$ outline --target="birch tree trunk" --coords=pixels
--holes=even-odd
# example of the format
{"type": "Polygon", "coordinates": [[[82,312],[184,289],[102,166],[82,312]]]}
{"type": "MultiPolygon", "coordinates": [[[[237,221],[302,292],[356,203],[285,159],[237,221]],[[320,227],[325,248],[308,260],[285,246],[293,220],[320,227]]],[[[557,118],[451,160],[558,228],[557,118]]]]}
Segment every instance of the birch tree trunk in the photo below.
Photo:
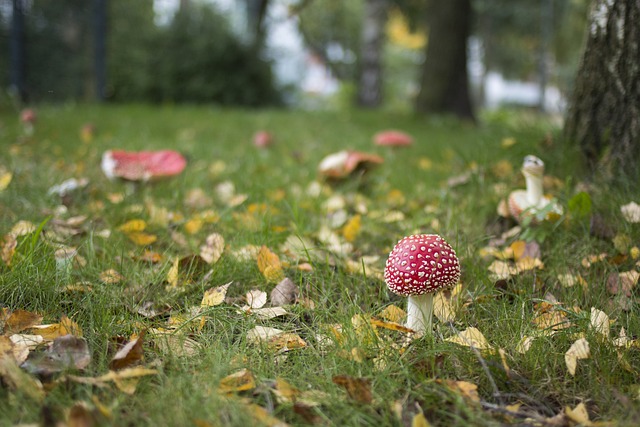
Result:
{"type": "Polygon", "coordinates": [[[388,4],[387,0],[366,0],[364,6],[364,18],[362,28],[360,68],[358,85],[357,102],[359,106],[363,107],[374,108],[380,106],[382,99],[382,88],[383,84],[382,71],[382,59],[384,40],[385,39],[384,32],[387,18],[388,4]]]}
{"type": "Polygon", "coordinates": [[[576,79],[565,126],[565,135],[569,140],[578,144],[592,170],[605,171],[610,176],[638,177],[640,167],[640,0],[594,0],[590,14],[587,43],[576,79]]]}

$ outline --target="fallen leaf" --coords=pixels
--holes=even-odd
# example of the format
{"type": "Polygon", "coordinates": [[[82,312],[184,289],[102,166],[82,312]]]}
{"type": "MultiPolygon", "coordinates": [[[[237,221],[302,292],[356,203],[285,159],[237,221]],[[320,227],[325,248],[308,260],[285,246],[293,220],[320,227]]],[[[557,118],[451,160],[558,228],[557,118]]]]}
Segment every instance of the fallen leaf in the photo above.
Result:
{"type": "Polygon", "coordinates": [[[42,336],[46,340],[53,340],[56,338],[66,335],[72,335],[78,337],[82,337],[82,331],[79,325],[68,317],[63,315],[59,323],[46,325],[37,325],[32,328],[34,332],[42,336]]]}
{"type": "Polygon", "coordinates": [[[262,425],[269,427],[288,427],[289,425],[270,414],[266,409],[258,405],[252,403],[247,405],[250,414],[262,425]]]}
{"type": "Polygon", "coordinates": [[[271,337],[267,342],[268,348],[273,351],[280,353],[286,352],[291,350],[303,348],[307,346],[307,343],[298,335],[294,333],[284,333],[271,337]]]}
{"type": "Polygon", "coordinates": [[[454,322],[456,314],[450,300],[445,296],[444,292],[438,292],[434,295],[433,302],[433,313],[442,323],[454,322]]]}
{"type": "Polygon", "coordinates": [[[118,227],[118,230],[126,234],[136,232],[141,232],[145,230],[147,225],[145,221],[141,219],[135,219],[127,222],[118,227]]]}
{"type": "Polygon", "coordinates": [[[255,379],[251,371],[247,369],[243,369],[221,379],[219,385],[218,390],[222,393],[233,393],[251,390],[256,387],[255,379]]]}
{"type": "Polygon", "coordinates": [[[407,315],[405,311],[395,305],[388,305],[380,314],[380,316],[385,319],[392,322],[399,323],[403,322],[407,315]]]}
{"type": "Polygon", "coordinates": [[[33,327],[40,324],[44,316],[28,311],[19,309],[11,312],[4,322],[4,335],[11,335],[33,327]]]}
{"type": "Polygon", "coordinates": [[[271,282],[278,282],[284,279],[284,274],[281,262],[277,254],[273,253],[270,249],[262,245],[257,256],[257,264],[260,271],[267,280],[271,282]]]}
{"type": "Polygon", "coordinates": [[[524,336],[519,342],[516,347],[516,351],[522,354],[525,354],[530,348],[533,342],[534,338],[535,337],[528,336],[524,336]]]}
{"type": "Polygon", "coordinates": [[[391,330],[403,332],[407,333],[414,332],[412,329],[406,327],[401,324],[394,322],[383,321],[375,318],[370,318],[370,324],[375,327],[379,327],[391,330]]]}
{"type": "Polygon", "coordinates": [[[589,418],[588,412],[584,403],[579,403],[575,408],[571,409],[569,406],[565,407],[565,413],[568,418],[574,422],[580,425],[585,427],[593,425],[589,418]]]}
{"type": "Polygon", "coordinates": [[[288,403],[294,403],[301,394],[300,390],[293,386],[288,382],[280,377],[276,377],[274,388],[272,390],[279,404],[288,403]]]}
{"type": "Polygon", "coordinates": [[[290,279],[286,277],[278,283],[271,292],[270,296],[271,304],[274,307],[292,304],[298,299],[299,295],[299,290],[296,284],[290,279]]]}
{"type": "Polygon", "coordinates": [[[348,396],[352,399],[363,404],[370,404],[373,399],[371,388],[371,380],[366,378],[358,378],[347,375],[337,375],[332,378],[333,383],[342,387],[346,390],[348,396]]]}
{"type": "Polygon", "coordinates": [[[284,308],[280,307],[267,307],[265,308],[250,309],[251,314],[261,319],[266,320],[282,316],[289,314],[284,308]]]}
{"type": "Polygon", "coordinates": [[[4,191],[8,187],[12,180],[13,176],[14,175],[10,172],[4,172],[0,173],[0,192],[4,191]]]}
{"type": "Polygon", "coordinates": [[[640,205],[634,202],[629,202],[631,203],[621,206],[620,210],[625,220],[631,223],[640,223],[640,205]]]}
{"type": "Polygon", "coordinates": [[[563,287],[572,287],[578,284],[585,287],[589,284],[584,280],[580,274],[575,275],[567,273],[568,274],[558,274],[557,277],[558,280],[563,287]]]}
{"type": "Polygon", "coordinates": [[[269,327],[261,326],[257,326],[247,332],[247,341],[251,343],[266,342],[270,339],[276,336],[284,333],[284,331],[279,329],[269,327]]]}
{"type": "Polygon", "coordinates": [[[200,246],[200,256],[209,264],[215,264],[220,258],[223,252],[225,242],[223,236],[217,233],[213,233],[206,237],[204,245],[200,246]]]}
{"type": "Polygon", "coordinates": [[[347,242],[354,242],[356,238],[360,231],[361,225],[361,215],[358,214],[353,216],[345,225],[342,230],[342,234],[347,242]]]}
{"type": "Polygon", "coordinates": [[[220,305],[224,300],[229,287],[230,287],[233,282],[228,282],[230,283],[213,288],[208,289],[204,294],[201,304],[202,307],[210,307],[220,305]]]}
{"type": "Polygon", "coordinates": [[[247,292],[245,296],[249,309],[258,309],[262,307],[266,304],[267,300],[267,293],[260,290],[255,289],[247,292]]]}
{"type": "Polygon", "coordinates": [[[92,408],[85,402],[80,401],[75,403],[68,411],[67,418],[66,427],[92,427],[98,425],[98,421],[97,412],[92,408]]]}
{"type": "Polygon", "coordinates": [[[482,333],[478,329],[474,327],[470,327],[462,331],[457,334],[444,340],[463,346],[474,347],[479,350],[488,350],[492,348],[482,333]]]}
{"type": "Polygon", "coordinates": [[[610,331],[610,321],[608,315],[602,311],[595,308],[596,307],[591,307],[590,320],[590,326],[596,333],[601,334],[603,338],[608,339],[610,331]]]}
{"type": "Polygon", "coordinates": [[[477,391],[477,385],[469,382],[463,381],[458,381],[447,379],[437,379],[436,382],[444,385],[451,390],[459,394],[464,398],[469,401],[474,403],[481,402],[477,391]]]}
{"type": "Polygon", "coordinates": [[[190,219],[184,224],[184,228],[187,233],[188,234],[193,235],[198,233],[202,228],[204,224],[204,221],[199,217],[195,217],[190,219]]]}
{"type": "Polygon", "coordinates": [[[115,284],[120,282],[124,280],[124,276],[121,275],[117,270],[113,269],[109,269],[104,271],[100,274],[100,279],[103,283],[108,284],[115,284]]]}
{"type": "Polygon", "coordinates": [[[141,232],[130,232],[125,235],[136,245],[141,246],[147,246],[152,244],[157,241],[157,236],[152,234],[141,232]]]}
{"type": "Polygon", "coordinates": [[[83,369],[88,366],[91,361],[91,356],[86,339],[70,335],[65,335],[54,339],[50,347],[45,352],[35,352],[30,354],[28,359],[20,366],[32,374],[48,376],[58,372],[70,369],[83,369]]]}
{"type": "Polygon", "coordinates": [[[199,343],[183,334],[175,333],[174,331],[157,329],[153,329],[149,331],[153,336],[153,342],[160,351],[165,354],[170,354],[175,357],[191,357],[199,354],[200,348],[199,343]]]}
{"type": "Polygon", "coordinates": [[[18,391],[33,400],[41,403],[45,398],[45,394],[43,388],[42,383],[25,372],[19,367],[14,359],[10,355],[4,354],[6,355],[0,355],[0,378],[5,386],[11,389],[18,391]]]}
{"type": "Polygon", "coordinates": [[[411,427],[431,427],[431,425],[427,419],[426,418],[423,412],[418,412],[412,419],[411,423],[411,427]]]}
{"type": "Polygon", "coordinates": [[[512,137],[505,137],[507,138],[503,138],[501,142],[501,147],[504,148],[508,148],[516,144],[516,139],[512,137]]]}
{"type": "Polygon", "coordinates": [[[142,348],[144,336],[146,331],[142,331],[138,336],[133,335],[128,343],[124,346],[114,355],[109,364],[109,368],[116,371],[131,367],[142,360],[143,356],[143,348],[142,348]]]}
{"type": "Polygon", "coordinates": [[[575,376],[577,365],[577,361],[581,359],[586,359],[590,357],[590,350],[588,341],[584,338],[580,338],[573,343],[569,349],[565,354],[565,362],[569,372],[573,376],[575,376]]]}

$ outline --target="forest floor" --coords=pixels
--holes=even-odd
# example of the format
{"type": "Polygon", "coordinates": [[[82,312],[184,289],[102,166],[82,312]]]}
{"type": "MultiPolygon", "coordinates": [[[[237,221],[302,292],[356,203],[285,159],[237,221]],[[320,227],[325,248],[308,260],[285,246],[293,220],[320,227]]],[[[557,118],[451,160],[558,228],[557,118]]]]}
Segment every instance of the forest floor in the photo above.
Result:
{"type": "Polygon", "coordinates": [[[462,425],[639,425],[640,414],[638,282],[640,257],[640,215],[630,203],[640,201],[636,183],[607,186],[585,180],[577,150],[562,143],[560,129],[546,119],[527,113],[486,113],[477,126],[447,119],[378,112],[314,112],[229,110],[201,107],[91,106],[39,107],[33,133],[26,135],[16,112],[0,112],[0,425],[232,425],[445,426],[462,425]],[[382,274],[389,251],[404,236],[418,233],[439,233],[456,249],[463,272],[458,286],[437,296],[433,332],[422,336],[402,327],[406,300],[388,291],[382,274]],[[563,213],[534,226],[499,217],[496,207],[509,192],[525,186],[520,167],[526,154],[538,155],[546,164],[545,190],[563,206],[563,213]],[[102,154],[111,149],[144,150],[174,149],[185,155],[188,164],[180,175],[147,183],[107,179],[101,169],[102,154]],[[379,155],[385,162],[329,182],[317,171],[322,158],[344,149],[379,155]],[[373,145],[372,136],[384,129],[399,129],[413,136],[413,146],[394,148],[373,145]],[[274,143],[263,149],[251,141],[257,130],[270,131],[274,143]]]}

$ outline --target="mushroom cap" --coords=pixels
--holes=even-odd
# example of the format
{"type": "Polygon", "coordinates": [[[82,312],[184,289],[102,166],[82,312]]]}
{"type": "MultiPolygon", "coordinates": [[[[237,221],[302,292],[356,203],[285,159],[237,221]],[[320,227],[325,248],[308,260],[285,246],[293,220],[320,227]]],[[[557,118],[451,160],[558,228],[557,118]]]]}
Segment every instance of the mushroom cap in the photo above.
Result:
{"type": "Polygon", "coordinates": [[[343,150],[326,156],[321,162],[318,167],[318,172],[324,177],[332,179],[342,179],[347,177],[352,173],[360,168],[367,169],[373,166],[384,162],[383,158],[376,155],[357,151],[347,150],[343,150]]]}
{"type": "Polygon", "coordinates": [[[381,146],[408,146],[413,144],[413,137],[403,132],[396,130],[386,130],[378,133],[374,135],[374,144],[381,146]]]}
{"type": "Polygon", "coordinates": [[[178,152],[171,150],[149,151],[131,152],[123,150],[108,150],[103,155],[101,165],[103,171],[109,179],[118,178],[133,181],[147,181],[152,179],[171,176],[180,174],[186,166],[186,159],[178,152]]]}
{"type": "Polygon", "coordinates": [[[544,173],[544,162],[539,158],[533,155],[527,155],[524,159],[522,168],[521,170],[524,175],[528,175],[527,174],[535,176],[542,177],[544,173]]]}
{"type": "Polygon", "coordinates": [[[37,120],[37,116],[36,111],[30,108],[27,108],[21,111],[21,113],[20,118],[23,123],[33,123],[37,120]]]}
{"type": "Polygon", "coordinates": [[[435,292],[446,288],[453,287],[458,281],[460,277],[460,265],[454,249],[440,236],[435,234],[421,234],[405,237],[398,242],[390,253],[386,263],[384,274],[385,281],[389,289],[394,293],[405,296],[418,295],[435,292]]]}
{"type": "Polygon", "coordinates": [[[263,130],[256,132],[253,137],[253,143],[256,147],[260,148],[264,148],[269,146],[271,145],[273,141],[273,137],[271,133],[267,131],[263,130]]]}

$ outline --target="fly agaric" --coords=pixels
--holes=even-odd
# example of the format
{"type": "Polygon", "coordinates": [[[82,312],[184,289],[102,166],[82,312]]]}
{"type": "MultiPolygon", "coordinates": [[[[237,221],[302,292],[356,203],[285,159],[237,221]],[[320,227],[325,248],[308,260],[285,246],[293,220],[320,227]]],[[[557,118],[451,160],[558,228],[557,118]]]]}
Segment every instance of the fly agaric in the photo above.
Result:
{"type": "Polygon", "coordinates": [[[186,159],[179,153],[173,150],[148,151],[132,152],[121,150],[108,150],[103,155],[101,165],[102,170],[109,179],[119,178],[131,181],[147,181],[159,178],[172,176],[180,174],[186,166],[186,159]]]}
{"type": "Polygon", "coordinates": [[[271,133],[264,130],[262,130],[255,133],[253,137],[253,143],[256,147],[261,148],[265,148],[271,145],[273,141],[273,137],[271,133]]]}
{"type": "Polygon", "coordinates": [[[440,236],[435,234],[420,234],[405,237],[398,242],[390,253],[385,266],[384,275],[385,281],[389,289],[396,294],[408,297],[407,316],[406,326],[417,332],[430,332],[432,327],[433,297],[435,292],[452,287],[457,283],[460,277],[460,265],[454,249],[440,236]]]}
{"type": "Polygon", "coordinates": [[[510,215],[519,223],[523,221],[526,217],[531,217],[534,223],[536,220],[536,214],[543,210],[558,215],[562,215],[562,208],[550,197],[543,194],[543,184],[544,162],[536,156],[528,155],[524,159],[523,166],[521,170],[526,182],[526,190],[516,190],[511,192],[508,197],[507,204],[510,215]]]}
{"type": "Polygon", "coordinates": [[[396,130],[387,130],[375,134],[373,139],[375,145],[384,146],[408,146],[413,144],[413,138],[409,135],[403,132],[396,130]]]}
{"type": "Polygon", "coordinates": [[[20,115],[20,119],[23,125],[24,131],[27,136],[33,135],[34,131],[35,122],[37,121],[37,115],[35,110],[30,108],[25,108],[27,109],[22,110],[20,115]]]}
{"type": "Polygon", "coordinates": [[[384,162],[383,158],[377,155],[356,151],[348,150],[344,150],[339,152],[331,154],[322,159],[318,167],[319,174],[329,179],[337,180],[346,178],[356,171],[361,169],[366,171],[373,166],[384,162]]]}

